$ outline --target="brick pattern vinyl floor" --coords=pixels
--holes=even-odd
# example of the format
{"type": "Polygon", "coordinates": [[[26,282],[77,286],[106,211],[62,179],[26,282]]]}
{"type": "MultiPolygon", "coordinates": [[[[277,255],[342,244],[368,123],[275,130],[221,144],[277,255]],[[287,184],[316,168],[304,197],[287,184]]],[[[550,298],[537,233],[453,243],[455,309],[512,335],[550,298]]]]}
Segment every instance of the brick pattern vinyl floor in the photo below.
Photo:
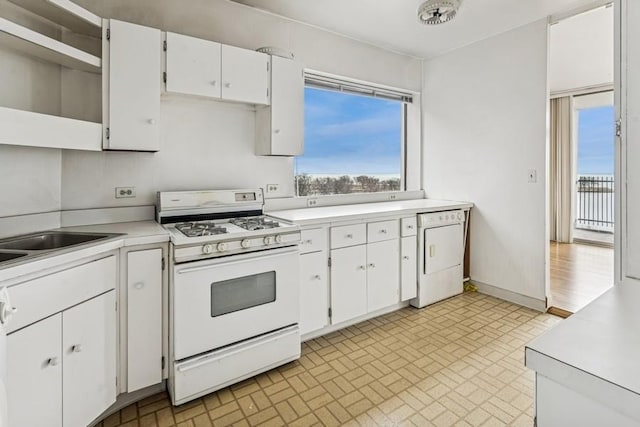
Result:
{"type": "Polygon", "coordinates": [[[466,293],[422,310],[407,308],[304,343],[299,360],[181,406],[172,407],[165,393],[156,395],[128,407],[104,420],[98,427],[168,426],[193,427],[218,426],[322,426],[352,425],[357,426],[533,426],[532,409],[535,375],[524,367],[524,347],[527,342],[555,325],[560,319],[477,293],[466,293]]]}

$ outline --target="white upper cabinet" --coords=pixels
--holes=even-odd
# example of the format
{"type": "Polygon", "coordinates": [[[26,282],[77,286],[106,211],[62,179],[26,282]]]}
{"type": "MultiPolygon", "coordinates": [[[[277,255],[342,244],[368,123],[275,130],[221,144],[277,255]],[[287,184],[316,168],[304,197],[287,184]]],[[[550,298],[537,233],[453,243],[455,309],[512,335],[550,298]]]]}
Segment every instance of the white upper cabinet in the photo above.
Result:
{"type": "Polygon", "coordinates": [[[159,136],[161,77],[161,34],[160,30],[110,19],[105,29],[110,37],[103,37],[103,85],[104,89],[103,100],[103,123],[105,127],[104,149],[113,150],[148,151],[158,151],[160,142],[159,136]]]}
{"type": "Polygon", "coordinates": [[[273,56],[271,60],[271,107],[260,109],[256,112],[256,150],[258,155],[270,155],[293,156],[302,155],[304,150],[304,78],[302,65],[297,62],[279,57],[273,56]]]}
{"type": "Polygon", "coordinates": [[[219,43],[187,36],[173,33],[166,32],[166,91],[170,92],[217,98],[221,98],[221,44],[219,43]]]}
{"type": "Polygon", "coordinates": [[[268,105],[270,103],[269,90],[269,77],[270,57],[265,54],[249,50],[226,45],[222,45],[222,99],[247,103],[268,105]]]}

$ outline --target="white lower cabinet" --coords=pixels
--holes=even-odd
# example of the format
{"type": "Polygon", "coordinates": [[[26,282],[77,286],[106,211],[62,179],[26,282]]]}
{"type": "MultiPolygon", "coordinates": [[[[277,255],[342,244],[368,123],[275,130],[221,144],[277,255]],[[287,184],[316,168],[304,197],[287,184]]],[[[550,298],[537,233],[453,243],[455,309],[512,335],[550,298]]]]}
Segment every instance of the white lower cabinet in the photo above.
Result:
{"type": "Polygon", "coordinates": [[[327,325],[328,315],[328,297],[327,262],[326,251],[301,254],[300,257],[300,315],[299,326],[301,335],[323,328],[327,325]]]}
{"type": "Polygon", "coordinates": [[[343,248],[331,250],[331,305],[332,313],[331,322],[335,324],[363,315],[367,313],[367,249],[366,245],[359,245],[343,248]]]}
{"type": "Polygon", "coordinates": [[[15,427],[55,427],[62,426],[62,350],[61,346],[62,338],[62,314],[57,314],[7,336],[7,356],[8,374],[7,378],[9,425],[15,427]]]}
{"type": "Polygon", "coordinates": [[[163,252],[161,248],[142,250],[127,253],[126,304],[127,320],[126,324],[127,366],[127,391],[131,392],[162,382],[163,309],[162,305],[163,279],[162,264],[163,252]]]}
{"type": "Polygon", "coordinates": [[[115,290],[102,295],[62,312],[62,326],[63,334],[62,345],[63,361],[62,402],[64,426],[87,426],[116,400],[116,327],[115,290]]]}
{"type": "Polygon", "coordinates": [[[400,294],[402,302],[417,297],[417,236],[410,236],[401,238],[401,247],[400,252],[401,260],[400,271],[401,277],[400,294]]]}
{"type": "Polygon", "coordinates": [[[374,243],[367,244],[367,311],[372,312],[392,305],[398,303],[400,299],[399,278],[399,239],[395,239],[374,243]]]}
{"type": "Polygon", "coordinates": [[[101,295],[10,334],[7,339],[9,418],[11,427],[87,426],[116,400],[116,332],[115,290],[101,295]]]}

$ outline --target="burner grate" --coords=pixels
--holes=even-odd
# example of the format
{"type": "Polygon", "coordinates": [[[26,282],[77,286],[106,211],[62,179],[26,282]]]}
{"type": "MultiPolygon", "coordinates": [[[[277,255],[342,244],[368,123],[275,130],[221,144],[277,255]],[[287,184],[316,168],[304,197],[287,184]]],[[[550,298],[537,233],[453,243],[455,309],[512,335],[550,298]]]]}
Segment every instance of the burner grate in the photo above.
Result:
{"type": "Polygon", "coordinates": [[[271,229],[280,227],[280,224],[276,221],[261,216],[259,217],[254,217],[238,218],[230,220],[230,223],[244,229],[251,231],[267,229],[271,229]]]}
{"type": "Polygon", "coordinates": [[[209,236],[213,235],[226,234],[228,230],[224,227],[217,225],[212,221],[199,221],[197,222],[193,222],[179,223],[175,225],[175,228],[184,234],[185,236],[190,237],[209,236]]]}

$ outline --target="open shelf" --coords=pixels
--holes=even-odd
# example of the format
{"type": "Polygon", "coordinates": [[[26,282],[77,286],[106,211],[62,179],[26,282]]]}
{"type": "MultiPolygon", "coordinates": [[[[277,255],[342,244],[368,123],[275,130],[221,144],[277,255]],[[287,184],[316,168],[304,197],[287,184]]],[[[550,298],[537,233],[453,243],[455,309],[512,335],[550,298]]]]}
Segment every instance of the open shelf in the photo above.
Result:
{"type": "Polygon", "coordinates": [[[4,107],[0,107],[0,144],[67,149],[98,151],[102,151],[102,124],[21,110],[4,107]]]}
{"type": "Polygon", "coordinates": [[[74,32],[98,38],[102,38],[102,19],[98,16],[76,4],[70,0],[8,0],[21,7],[45,18],[74,32]]]}
{"type": "Polygon", "coordinates": [[[101,72],[101,58],[100,58],[34,31],[3,18],[0,18],[0,43],[10,48],[15,49],[51,62],[57,63],[70,68],[97,73],[101,72]]]}

